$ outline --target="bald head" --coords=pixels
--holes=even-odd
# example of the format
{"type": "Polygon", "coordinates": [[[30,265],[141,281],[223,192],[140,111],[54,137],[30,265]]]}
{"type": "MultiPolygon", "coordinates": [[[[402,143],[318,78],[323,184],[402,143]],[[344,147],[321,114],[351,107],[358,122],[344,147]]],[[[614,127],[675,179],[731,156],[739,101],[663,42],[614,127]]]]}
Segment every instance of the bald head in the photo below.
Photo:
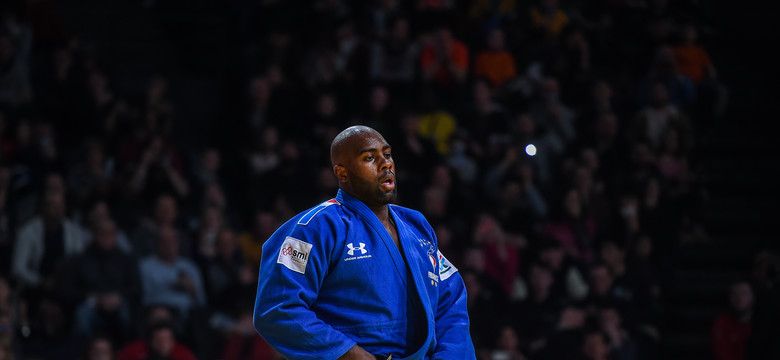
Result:
{"type": "Polygon", "coordinates": [[[391,155],[391,148],[383,136],[373,129],[365,126],[352,126],[339,133],[334,139],[331,146],[331,159],[334,173],[338,180],[339,188],[364,202],[370,207],[378,209],[395,200],[395,171],[394,162],[391,155]]]}
{"type": "Polygon", "coordinates": [[[332,142],[330,150],[331,160],[332,166],[343,165],[345,161],[344,157],[349,155],[354,152],[360,151],[360,147],[365,138],[372,136],[377,136],[384,141],[384,137],[375,130],[369,127],[361,125],[355,125],[347,128],[337,135],[332,142]]]}

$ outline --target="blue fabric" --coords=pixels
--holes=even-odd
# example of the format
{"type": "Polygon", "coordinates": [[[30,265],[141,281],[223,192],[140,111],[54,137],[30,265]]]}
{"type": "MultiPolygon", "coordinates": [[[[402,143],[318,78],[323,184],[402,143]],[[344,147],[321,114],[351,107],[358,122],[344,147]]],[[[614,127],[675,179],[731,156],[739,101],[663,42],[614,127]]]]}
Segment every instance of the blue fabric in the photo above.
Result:
{"type": "Polygon", "coordinates": [[[264,339],[288,359],[336,359],[357,344],[374,354],[393,355],[393,359],[476,359],[469,332],[465,288],[459,273],[438,253],[434,231],[420,212],[394,205],[390,205],[390,213],[397,227],[403,253],[398,248],[375,214],[360,201],[340,190],[335,199],[325,202],[299,214],[280,227],[263,246],[254,316],[254,326],[264,339]]]}

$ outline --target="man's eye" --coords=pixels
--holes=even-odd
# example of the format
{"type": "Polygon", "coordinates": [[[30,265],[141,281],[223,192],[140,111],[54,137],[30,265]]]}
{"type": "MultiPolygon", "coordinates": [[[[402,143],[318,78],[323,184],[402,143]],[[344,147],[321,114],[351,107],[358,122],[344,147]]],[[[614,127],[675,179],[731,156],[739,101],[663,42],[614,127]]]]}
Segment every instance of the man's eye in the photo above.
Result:
{"type": "Polygon", "coordinates": [[[391,158],[391,154],[389,153],[385,153],[384,155],[386,159],[390,159],[391,158]]]}
{"type": "Polygon", "coordinates": [[[367,161],[371,161],[375,158],[371,155],[368,156],[364,159],[367,161]]]}

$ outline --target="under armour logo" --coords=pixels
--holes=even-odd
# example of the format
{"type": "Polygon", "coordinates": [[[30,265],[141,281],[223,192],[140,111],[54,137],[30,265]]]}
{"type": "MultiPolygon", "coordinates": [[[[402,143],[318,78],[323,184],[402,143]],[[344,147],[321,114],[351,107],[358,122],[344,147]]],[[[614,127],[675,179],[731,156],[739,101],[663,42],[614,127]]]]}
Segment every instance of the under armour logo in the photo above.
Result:
{"type": "Polygon", "coordinates": [[[359,247],[355,247],[354,248],[353,243],[348,243],[347,246],[349,249],[348,253],[350,256],[354,255],[354,251],[358,249],[361,253],[361,255],[367,253],[367,250],[365,250],[365,244],[361,242],[359,247]]]}

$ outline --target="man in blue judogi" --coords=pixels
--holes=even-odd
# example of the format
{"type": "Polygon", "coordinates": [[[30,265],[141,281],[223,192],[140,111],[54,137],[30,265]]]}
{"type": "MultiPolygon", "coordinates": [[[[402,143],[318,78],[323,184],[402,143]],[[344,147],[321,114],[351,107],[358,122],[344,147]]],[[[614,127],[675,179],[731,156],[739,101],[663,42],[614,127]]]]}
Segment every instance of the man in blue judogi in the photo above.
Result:
{"type": "Polygon", "coordinates": [[[338,134],[331,145],[331,159],[340,189],[335,198],[320,204],[292,218],[278,229],[263,246],[254,316],[254,327],[272,346],[288,359],[467,359],[475,359],[475,351],[470,337],[464,284],[456,268],[438,251],[436,237],[430,225],[420,212],[391,204],[396,197],[395,169],[390,146],[378,132],[365,126],[353,126],[338,134]]]}

